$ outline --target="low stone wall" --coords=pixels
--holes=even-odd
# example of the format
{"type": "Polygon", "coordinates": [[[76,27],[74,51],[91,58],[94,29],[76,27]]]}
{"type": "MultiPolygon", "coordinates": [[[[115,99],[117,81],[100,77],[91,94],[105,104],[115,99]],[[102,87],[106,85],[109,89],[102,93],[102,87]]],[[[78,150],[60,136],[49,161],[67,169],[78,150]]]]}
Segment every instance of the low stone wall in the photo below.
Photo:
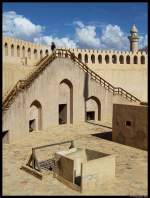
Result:
{"type": "Polygon", "coordinates": [[[132,105],[118,104],[114,104],[113,107],[113,125],[112,136],[112,140],[117,142],[123,144],[146,150],[148,149],[148,125],[147,121],[148,111],[148,107],[144,105],[132,105]]]}

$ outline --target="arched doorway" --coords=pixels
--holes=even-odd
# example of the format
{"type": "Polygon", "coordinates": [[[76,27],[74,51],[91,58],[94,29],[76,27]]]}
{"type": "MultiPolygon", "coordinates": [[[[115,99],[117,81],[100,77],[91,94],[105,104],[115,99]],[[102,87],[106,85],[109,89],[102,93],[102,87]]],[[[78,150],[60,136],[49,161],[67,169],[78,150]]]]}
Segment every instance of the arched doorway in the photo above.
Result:
{"type": "Polygon", "coordinates": [[[72,125],[73,121],[73,86],[71,82],[67,79],[65,79],[61,81],[59,85],[59,101],[58,110],[58,114],[59,120],[58,118],[59,124],[64,124],[71,123],[72,125]]]}
{"type": "Polygon", "coordinates": [[[95,121],[100,121],[101,119],[101,104],[98,98],[94,96],[89,97],[86,101],[86,121],[94,120],[95,121]]]}
{"type": "Polygon", "coordinates": [[[34,100],[30,106],[29,119],[29,132],[31,132],[37,130],[41,130],[42,128],[42,107],[39,101],[35,100],[35,102],[34,100]]]}

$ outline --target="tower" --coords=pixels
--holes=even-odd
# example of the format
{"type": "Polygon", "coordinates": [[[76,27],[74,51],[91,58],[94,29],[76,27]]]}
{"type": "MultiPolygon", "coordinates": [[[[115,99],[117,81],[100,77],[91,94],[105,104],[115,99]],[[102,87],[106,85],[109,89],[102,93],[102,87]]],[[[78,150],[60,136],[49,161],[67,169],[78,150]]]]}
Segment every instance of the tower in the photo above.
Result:
{"type": "Polygon", "coordinates": [[[132,35],[128,36],[128,38],[130,42],[130,51],[135,52],[139,51],[138,50],[138,42],[139,40],[138,31],[135,25],[136,24],[134,24],[131,29],[130,32],[130,34],[132,35]]]}

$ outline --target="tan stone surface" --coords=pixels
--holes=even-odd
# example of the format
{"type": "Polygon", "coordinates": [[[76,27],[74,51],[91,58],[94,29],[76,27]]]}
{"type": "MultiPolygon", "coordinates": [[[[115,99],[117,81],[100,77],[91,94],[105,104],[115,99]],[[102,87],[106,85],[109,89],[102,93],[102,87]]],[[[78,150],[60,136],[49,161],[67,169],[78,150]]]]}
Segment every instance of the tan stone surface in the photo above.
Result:
{"type": "MultiPolygon", "coordinates": [[[[87,192],[83,194],[92,195],[147,195],[147,151],[145,151],[131,147],[123,145],[106,140],[90,135],[91,134],[110,131],[110,129],[98,125],[89,124],[85,124],[81,125],[67,126],[62,126],[54,127],[46,131],[40,131],[31,133],[28,137],[17,142],[13,142],[10,144],[3,144],[3,195],[84,195],[72,190],[60,182],[56,179],[52,177],[52,174],[46,174],[42,181],[36,178],[20,169],[21,165],[26,163],[28,159],[31,152],[31,148],[34,146],[63,141],[65,140],[75,139],[75,146],[77,147],[86,148],[116,155],[116,176],[115,180],[105,184],[99,186],[96,191],[87,192]]],[[[51,153],[62,149],[63,150],[67,148],[70,144],[62,146],[57,146],[50,149],[44,149],[45,151],[37,153],[40,160],[51,156],[51,153]]],[[[103,125],[109,124],[107,123],[100,123],[103,125]]]]}
{"type": "MultiPolygon", "coordinates": [[[[133,51],[124,51],[106,50],[84,49],[68,49],[72,52],[78,57],[80,56],[82,61],[85,62],[85,56],[89,57],[87,65],[98,74],[107,81],[113,85],[121,87],[132,93],[134,95],[142,100],[147,101],[147,68],[148,62],[147,57],[148,57],[146,52],[137,51],[131,52],[133,51]],[[141,57],[144,57],[146,63],[142,64],[141,57]],[[109,58],[109,63],[106,63],[105,57],[108,56],[109,58]],[[126,58],[129,57],[131,63],[127,64],[126,58]],[[113,56],[115,56],[117,62],[113,63],[113,56]],[[137,57],[137,65],[134,61],[134,57],[137,57]],[[121,56],[124,60],[122,63],[120,60],[121,56]],[[92,57],[94,57],[95,61],[92,61],[92,57]],[[99,57],[101,57],[101,62],[99,61],[99,57]]],[[[22,66],[25,65],[24,61],[25,57],[27,61],[26,68],[29,68],[39,61],[41,57],[45,56],[47,50],[49,55],[51,52],[50,46],[40,45],[26,41],[13,38],[9,37],[3,37],[3,67],[5,71],[5,65],[8,64],[12,65],[12,63],[22,66]],[[12,57],[11,53],[11,48],[12,44],[14,47],[14,53],[12,57]],[[8,53],[6,57],[6,52],[5,43],[8,47],[8,53]],[[28,50],[29,48],[31,51],[31,57],[29,57],[28,50]],[[17,46],[20,48],[18,57],[17,46]],[[23,46],[25,49],[24,55],[22,50],[23,46]]],[[[6,84],[8,80],[6,77],[4,80],[4,84],[6,84]]]]}
{"type": "Polygon", "coordinates": [[[113,107],[113,126],[112,137],[113,141],[127,145],[146,150],[148,149],[148,122],[147,118],[148,114],[148,108],[147,106],[139,105],[128,105],[118,104],[114,104],[113,107]],[[127,125],[127,120],[130,124],[131,125],[127,125]]]}
{"type": "Polygon", "coordinates": [[[5,67],[3,67],[3,76],[2,74],[3,80],[3,97],[12,89],[15,84],[16,83],[21,79],[25,78],[25,76],[26,76],[36,68],[32,66],[31,67],[27,67],[22,65],[12,64],[8,63],[10,64],[5,64],[5,67]]]}

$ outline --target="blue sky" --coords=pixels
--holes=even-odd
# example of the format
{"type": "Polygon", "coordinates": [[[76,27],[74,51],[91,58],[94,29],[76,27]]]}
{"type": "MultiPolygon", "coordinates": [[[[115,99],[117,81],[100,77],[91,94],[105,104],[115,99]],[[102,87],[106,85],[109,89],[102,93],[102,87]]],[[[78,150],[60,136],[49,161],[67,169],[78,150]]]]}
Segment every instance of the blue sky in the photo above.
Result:
{"type": "Polygon", "coordinates": [[[147,17],[148,13],[147,8],[147,3],[3,3],[3,31],[5,35],[11,36],[27,40],[33,41],[38,43],[49,44],[52,40],[56,42],[56,44],[61,46],[68,47],[92,48],[105,49],[127,50],[129,47],[129,43],[127,37],[129,34],[130,27],[135,23],[138,29],[140,37],[140,46],[142,47],[147,44],[147,17]]]}

